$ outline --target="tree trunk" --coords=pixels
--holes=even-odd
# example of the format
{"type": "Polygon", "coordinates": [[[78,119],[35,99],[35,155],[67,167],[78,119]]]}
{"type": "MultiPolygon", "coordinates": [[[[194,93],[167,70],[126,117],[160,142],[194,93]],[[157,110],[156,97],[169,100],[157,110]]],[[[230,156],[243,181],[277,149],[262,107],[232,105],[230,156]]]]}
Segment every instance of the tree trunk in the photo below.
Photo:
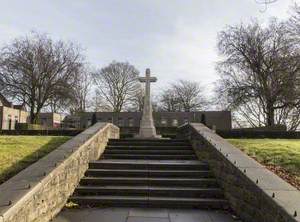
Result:
{"type": "Polygon", "coordinates": [[[36,124],[37,120],[37,114],[33,112],[35,111],[31,110],[30,113],[30,123],[32,124],[36,124]]]}
{"type": "Polygon", "coordinates": [[[267,116],[267,126],[274,126],[275,124],[275,120],[274,122],[275,116],[275,111],[272,105],[270,103],[268,104],[267,105],[267,114],[266,112],[267,116]]]}
{"type": "Polygon", "coordinates": [[[38,107],[35,113],[35,109],[34,106],[35,108],[34,104],[30,109],[30,123],[33,124],[37,124],[38,122],[38,118],[41,108],[38,107]]]}

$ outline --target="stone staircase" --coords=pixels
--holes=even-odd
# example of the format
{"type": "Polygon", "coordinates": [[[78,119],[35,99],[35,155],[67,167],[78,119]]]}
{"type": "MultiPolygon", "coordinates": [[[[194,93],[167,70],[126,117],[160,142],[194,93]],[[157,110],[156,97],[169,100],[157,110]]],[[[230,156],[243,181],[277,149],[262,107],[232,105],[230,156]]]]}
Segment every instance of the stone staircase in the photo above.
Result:
{"type": "Polygon", "coordinates": [[[184,140],[144,140],[123,139],[119,140],[110,140],[106,149],[100,160],[91,162],[84,178],[83,177],[70,200],[80,205],[99,206],[149,207],[157,207],[170,208],[175,207],[184,208],[225,209],[228,207],[228,203],[224,198],[223,194],[209,168],[208,164],[203,161],[198,160],[190,144],[184,140]]]}

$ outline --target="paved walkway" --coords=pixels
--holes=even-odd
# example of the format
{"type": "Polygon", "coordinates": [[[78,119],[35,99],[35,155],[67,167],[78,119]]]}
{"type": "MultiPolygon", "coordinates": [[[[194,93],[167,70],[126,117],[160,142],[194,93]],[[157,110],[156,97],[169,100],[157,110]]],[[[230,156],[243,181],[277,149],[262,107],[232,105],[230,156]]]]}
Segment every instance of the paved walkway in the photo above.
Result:
{"type": "Polygon", "coordinates": [[[228,214],[223,212],[213,211],[198,210],[182,209],[156,209],[134,208],[93,208],[89,209],[66,209],[61,212],[52,222],[237,222],[240,220],[235,220],[228,214]]]}

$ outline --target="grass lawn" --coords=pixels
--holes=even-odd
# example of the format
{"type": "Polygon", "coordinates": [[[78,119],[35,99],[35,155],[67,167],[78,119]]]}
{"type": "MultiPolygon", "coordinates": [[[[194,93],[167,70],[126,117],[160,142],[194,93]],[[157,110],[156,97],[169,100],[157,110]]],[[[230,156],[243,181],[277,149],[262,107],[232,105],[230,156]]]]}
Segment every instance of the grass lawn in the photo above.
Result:
{"type": "Polygon", "coordinates": [[[47,154],[71,138],[66,136],[0,136],[0,184],[31,164],[47,154]]]}
{"type": "Polygon", "coordinates": [[[300,139],[228,139],[228,141],[264,165],[266,165],[269,169],[273,171],[299,189],[300,189],[300,139]]]}

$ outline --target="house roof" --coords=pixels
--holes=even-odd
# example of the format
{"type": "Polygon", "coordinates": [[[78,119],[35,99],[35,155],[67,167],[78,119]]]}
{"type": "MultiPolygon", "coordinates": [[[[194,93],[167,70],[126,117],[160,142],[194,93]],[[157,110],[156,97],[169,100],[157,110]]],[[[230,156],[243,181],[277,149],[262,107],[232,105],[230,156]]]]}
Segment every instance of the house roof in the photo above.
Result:
{"type": "Polygon", "coordinates": [[[12,103],[10,103],[0,92],[0,105],[8,107],[12,107],[12,103]]]}
{"type": "Polygon", "coordinates": [[[25,104],[21,104],[19,105],[13,105],[13,108],[16,109],[20,110],[27,111],[25,104]]]}
{"type": "Polygon", "coordinates": [[[22,104],[14,105],[6,99],[4,95],[0,93],[0,106],[3,106],[12,108],[20,110],[27,111],[26,108],[25,104],[22,104]]]}

